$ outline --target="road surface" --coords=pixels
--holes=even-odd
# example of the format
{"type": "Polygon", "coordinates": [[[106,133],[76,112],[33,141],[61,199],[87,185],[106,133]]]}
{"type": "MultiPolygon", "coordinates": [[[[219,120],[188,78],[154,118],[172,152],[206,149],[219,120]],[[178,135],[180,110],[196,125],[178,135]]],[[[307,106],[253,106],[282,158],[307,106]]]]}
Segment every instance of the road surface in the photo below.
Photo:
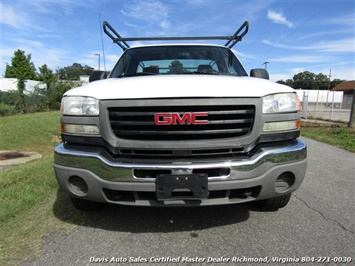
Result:
{"type": "MultiPolygon", "coordinates": [[[[343,260],[352,260],[350,264],[355,264],[355,154],[315,141],[303,138],[307,142],[309,160],[306,178],[300,189],[294,193],[288,206],[276,212],[259,212],[249,204],[230,206],[195,208],[176,208],[168,209],[114,206],[109,206],[101,212],[89,214],[84,224],[79,224],[69,236],[61,232],[55,232],[44,241],[40,257],[34,261],[24,261],[21,265],[193,265],[215,265],[220,262],[224,265],[233,265],[244,262],[244,265],[256,265],[266,261],[272,264],[289,261],[289,265],[298,264],[297,261],[318,261],[320,265],[334,265],[343,260]]],[[[66,219],[58,216],[58,219],[66,219]]]]}

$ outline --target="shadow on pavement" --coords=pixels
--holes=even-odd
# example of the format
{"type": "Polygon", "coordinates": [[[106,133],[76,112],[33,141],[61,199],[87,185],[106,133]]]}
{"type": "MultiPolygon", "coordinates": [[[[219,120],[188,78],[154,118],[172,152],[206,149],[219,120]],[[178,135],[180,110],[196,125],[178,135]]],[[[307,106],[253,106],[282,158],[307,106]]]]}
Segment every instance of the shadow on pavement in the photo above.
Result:
{"type": "Polygon", "coordinates": [[[122,206],[122,205],[107,204],[104,209],[97,212],[82,212],[76,209],[72,206],[68,196],[63,191],[58,191],[56,202],[54,203],[53,210],[54,215],[60,220],[67,223],[113,231],[117,231],[137,233],[158,232],[168,232],[193,231],[239,223],[248,220],[250,213],[248,204],[227,205],[221,206],[193,207],[162,207],[164,208],[152,207],[122,206]]]}

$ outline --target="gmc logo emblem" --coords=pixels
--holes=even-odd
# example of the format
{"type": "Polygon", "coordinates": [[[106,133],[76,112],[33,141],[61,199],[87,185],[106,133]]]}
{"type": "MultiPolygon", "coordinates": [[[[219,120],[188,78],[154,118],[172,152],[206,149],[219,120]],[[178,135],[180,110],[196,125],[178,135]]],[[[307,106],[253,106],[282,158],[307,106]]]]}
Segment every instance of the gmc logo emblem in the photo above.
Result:
{"type": "Polygon", "coordinates": [[[154,116],[154,121],[156,125],[178,125],[176,124],[183,125],[203,125],[208,124],[207,120],[202,119],[203,117],[207,117],[208,113],[206,112],[187,112],[182,114],[182,116],[181,117],[179,113],[156,113],[154,116]]]}

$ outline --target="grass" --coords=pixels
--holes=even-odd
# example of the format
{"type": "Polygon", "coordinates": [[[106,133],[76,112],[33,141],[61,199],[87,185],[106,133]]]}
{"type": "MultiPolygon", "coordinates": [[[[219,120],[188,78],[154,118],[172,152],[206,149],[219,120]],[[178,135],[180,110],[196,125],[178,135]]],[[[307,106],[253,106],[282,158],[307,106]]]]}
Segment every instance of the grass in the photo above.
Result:
{"type": "Polygon", "coordinates": [[[41,153],[43,157],[32,162],[2,171],[0,177],[0,265],[18,265],[21,261],[34,259],[39,253],[43,238],[54,231],[61,230],[68,232],[76,222],[82,218],[81,213],[74,210],[63,193],[59,192],[53,169],[53,149],[60,141],[60,112],[46,112],[41,113],[0,117],[0,150],[32,151],[41,153]]]}
{"type": "Polygon", "coordinates": [[[44,156],[52,153],[55,146],[60,140],[60,113],[56,111],[54,112],[46,112],[31,114],[19,115],[0,117],[0,150],[6,150],[33,151],[41,153],[44,156]]]}
{"type": "MultiPolygon", "coordinates": [[[[46,112],[40,113],[0,117],[0,150],[32,151],[41,153],[43,158],[0,172],[0,265],[17,265],[26,260],[33,260],[38,256],[45,237],[56,231],[70,232],[75,226],[83,221],[85,215],[75,210],[70,203],[69,198],[62,192],[58,190],[58,185],[53,170],[53,149],[60,141],[60,127],[59,122],[60,112],[46,112]]],[[[325,142],[355,152],[355,134],[354,130],[338,125],[303,123],[301,132],[303,136],[325,142]]]]}
{"type": "Polygon", "coordinates": [[[335,146],[349,151],[355,153],[355,129],[347,127],[344,123],[328,123],[306,122],[302,122],[301,129],[301,135],[309,138],[335,146]]]}

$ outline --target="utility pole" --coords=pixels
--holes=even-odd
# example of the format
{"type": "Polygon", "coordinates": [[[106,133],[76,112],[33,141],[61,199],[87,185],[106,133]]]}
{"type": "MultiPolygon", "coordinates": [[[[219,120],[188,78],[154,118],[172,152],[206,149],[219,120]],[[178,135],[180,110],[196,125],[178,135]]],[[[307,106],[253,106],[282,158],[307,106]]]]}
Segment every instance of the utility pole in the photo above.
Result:
{"type": "Polygon", "coordinates": [[[351,110],[350,117],[348,125],[348,127],[353,128],[355,128],[355,88],[353,88],[353,94],[352,105],[351,110]]]}
{"type": "Polygon", "coordinates": [[[267,64],[271,63],[266,61],[262,64],[265,65],[265,70],[267,70],[267,64]]]}
{"type": "Polygon", "coordinates": [[[100,54],[98,53],[93,54],[96,56],[98,56],[98,70],[100,70],[100,54]]]}
{"type": "Polygon", "coordinates": [[[330,88],[330,84],[331,72],[331,68],[328,76],[328,87],[327,94],[326,107],[328,106],[328,99],[330,88]]]}

